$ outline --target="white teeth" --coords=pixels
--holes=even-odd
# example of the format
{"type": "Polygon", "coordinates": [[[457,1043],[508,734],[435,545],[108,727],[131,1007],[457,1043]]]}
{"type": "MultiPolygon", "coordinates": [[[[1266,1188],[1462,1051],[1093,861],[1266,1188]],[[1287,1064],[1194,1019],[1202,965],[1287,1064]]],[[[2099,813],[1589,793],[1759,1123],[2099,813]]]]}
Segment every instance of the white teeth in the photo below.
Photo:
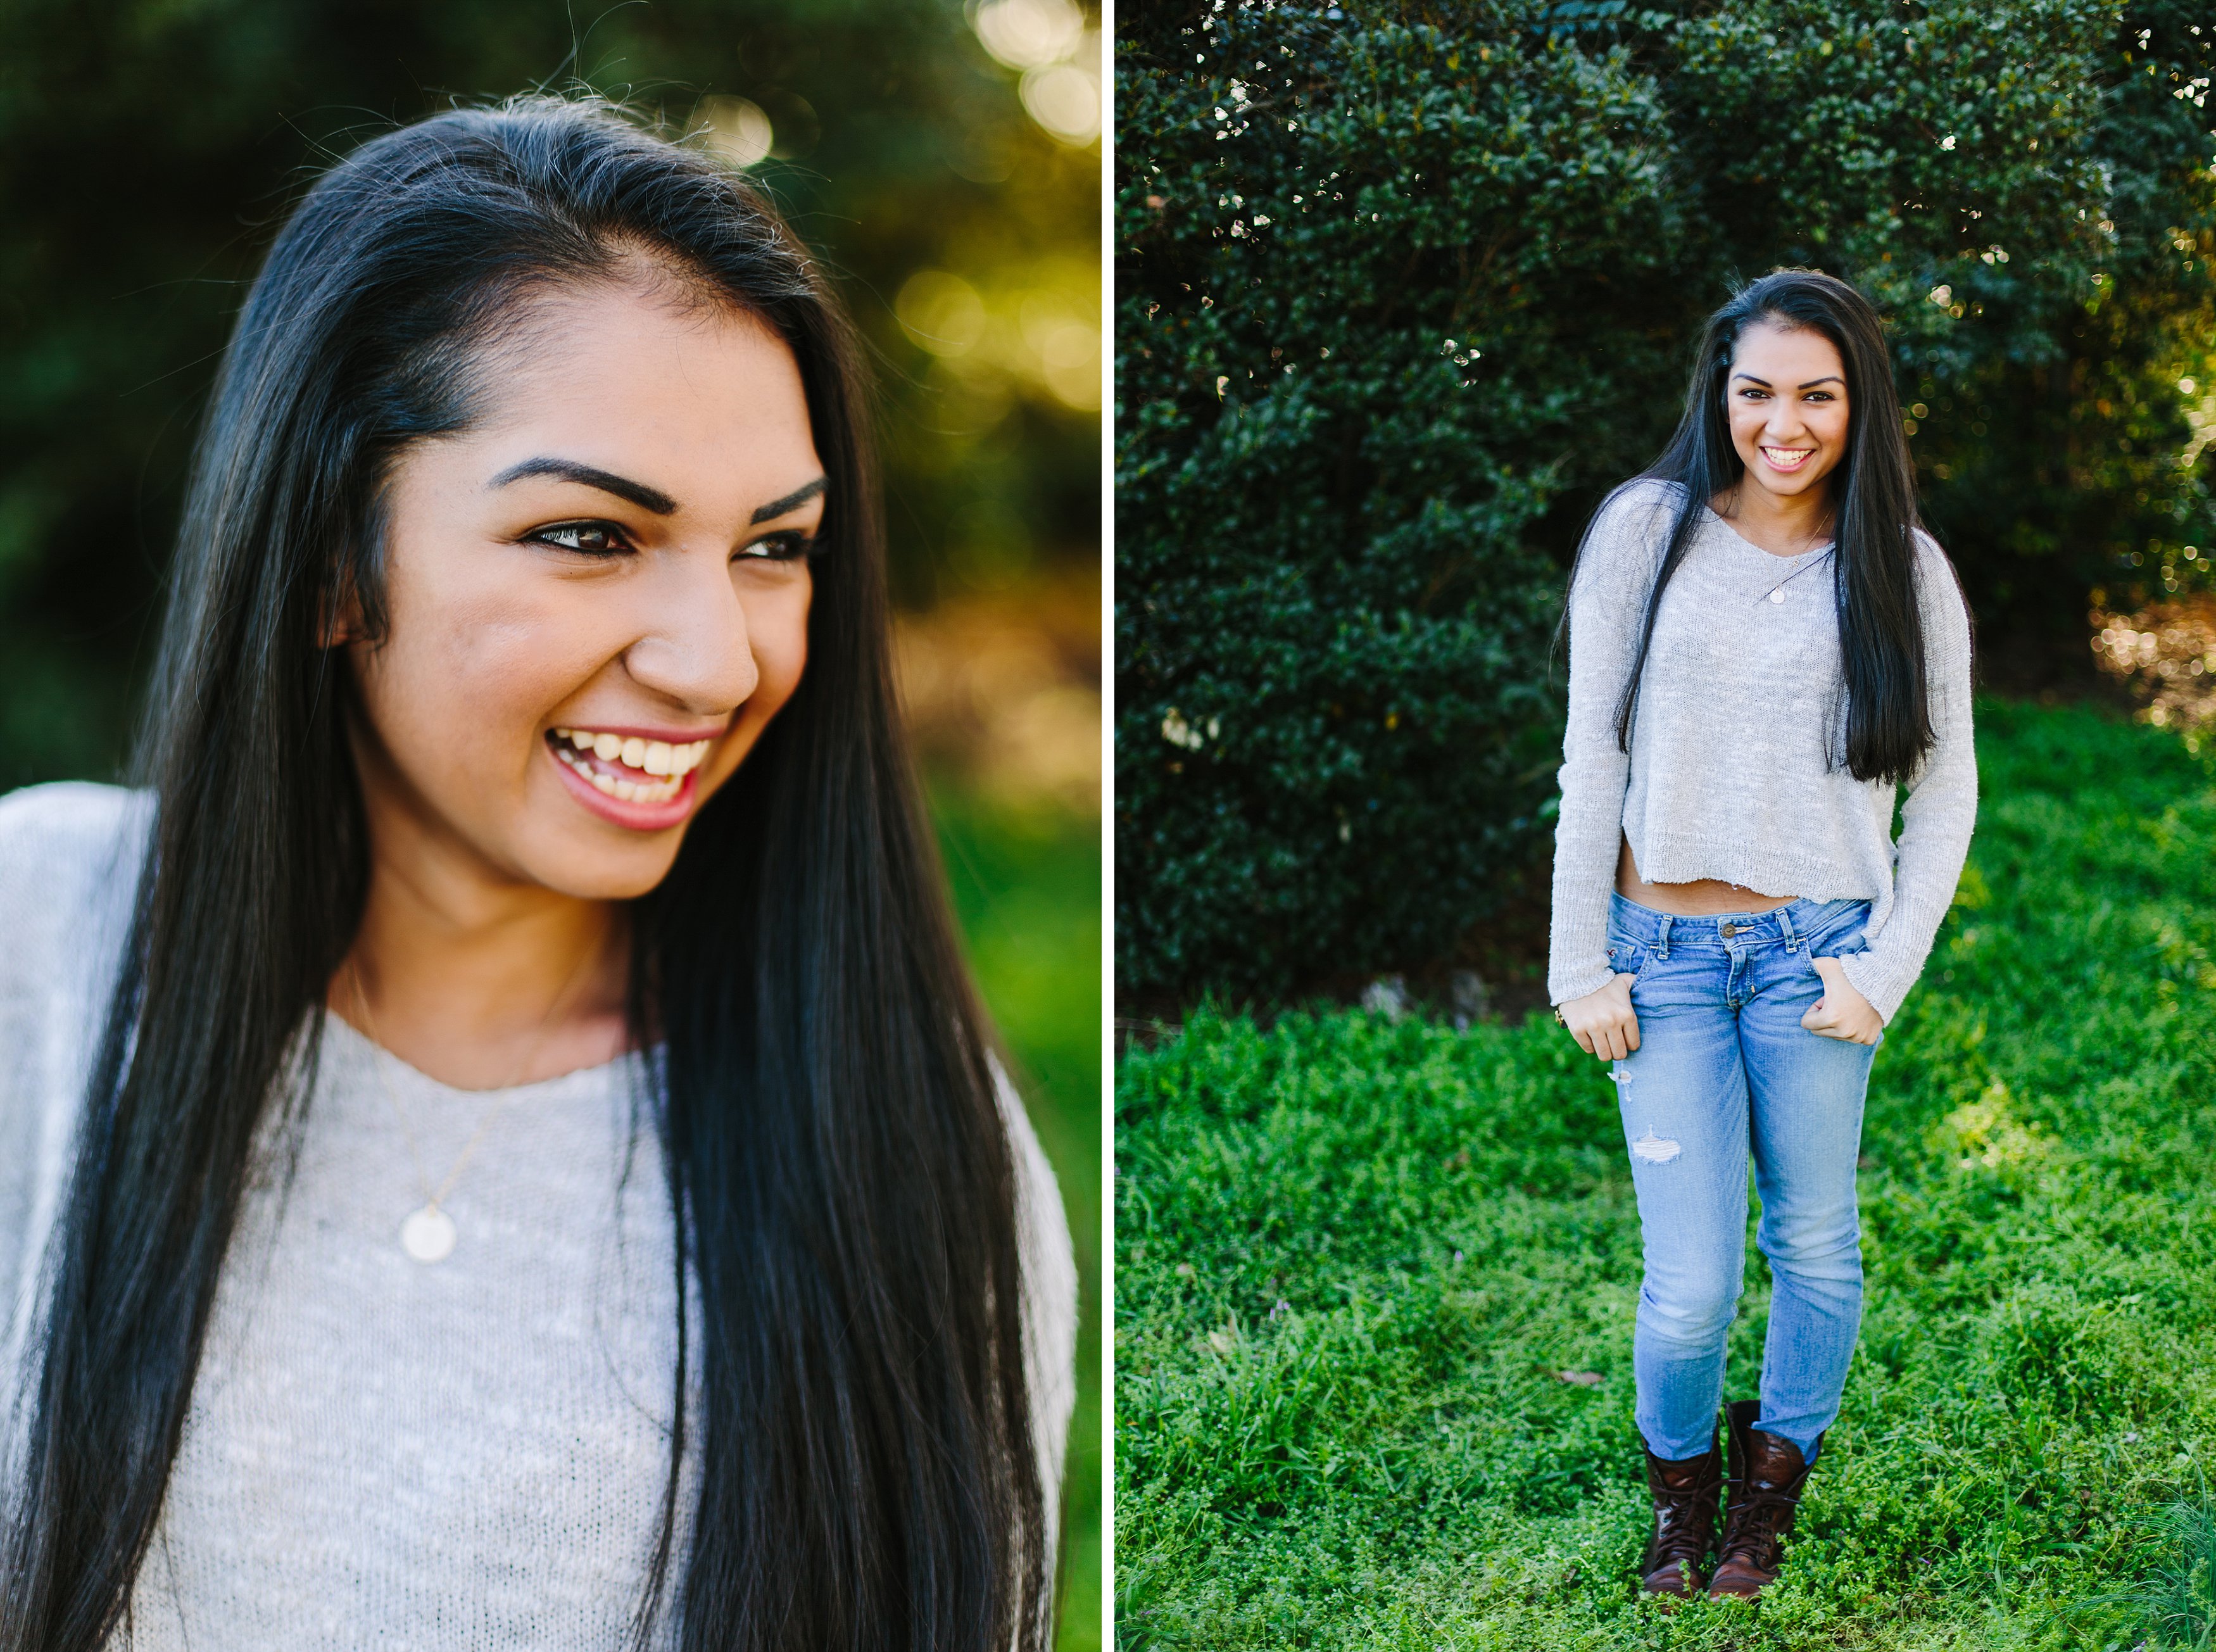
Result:
{"type": "Polygon", "coordinates": [[[707,740],[676,744],[557,728],[552,731],[557,740],[568,743],[556,746],[556,754],[602,792],[622,800],[647,804],[666,802],[678,796],[686,775],[702,762],[712,742],[707,740]],[[606,761],[620,760],[629,768],[668,778],[651,781],[622,778],[593,767],[580,755],[573,755],[569,747],[606,761]],[[617,747],[613,755],[605,749],[606,744],[617,747]]]}

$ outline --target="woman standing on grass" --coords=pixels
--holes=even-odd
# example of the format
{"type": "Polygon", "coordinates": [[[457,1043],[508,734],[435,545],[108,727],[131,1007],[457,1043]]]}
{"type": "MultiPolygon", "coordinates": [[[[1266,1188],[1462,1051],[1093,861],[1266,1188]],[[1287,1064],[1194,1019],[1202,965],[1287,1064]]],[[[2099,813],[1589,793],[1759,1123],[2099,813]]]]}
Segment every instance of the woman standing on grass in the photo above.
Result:
{"type": "Polygon", "coordinates": [[[1058,1465],[1071,1403],[1075,1279],[1054,1185],[958,961],[895,713],[865,407],[848,329],[805,251],[743,180],[597,105],[537,99],[446,114],[369,142],[319,180],[280,234],[240,316],[197,454],[137,790],[57,785],[0,801],[0,1649],[411,1647],[1003,1652],[1046,1644],[1058,1465]]]}
{"type": "Polygon", "coordinates": [[[1802,1489],[1839,1404],[1860,1322],[1862,1285],[1854,1181],[1864,1096],[1874,1049],[1917,977],[1954,891],[1975,817],[1968,616],[1949,562],[1917,521],[1912,472],[1878,316],[1853,287],[1815,271],[1781,270],[1748,285],[1708,321],[1680,427],[1655,466],[1610,496],[1590,526],[1573,575],[1568,609],[1571,680],[1554,881],[1548,996],[1581,1048],[1613,1064],[1642,1224],[1645,1266],[1634,1342],[1636,1408],[1655,1519],[1641,1570],[1649,1592],[1752,1597],[1774,1579],[1802,1489]],[[1757,1240],[1775,1280],[1759,1395],[1727,1409],[1728,1497],[1717,1428],[1728,1330],[1741,1289],[1749,1149],[1763,1211],[1757,1240]],[[1897,844],[1891,832],[1897,787],[1906,787],[1897,844]]]}

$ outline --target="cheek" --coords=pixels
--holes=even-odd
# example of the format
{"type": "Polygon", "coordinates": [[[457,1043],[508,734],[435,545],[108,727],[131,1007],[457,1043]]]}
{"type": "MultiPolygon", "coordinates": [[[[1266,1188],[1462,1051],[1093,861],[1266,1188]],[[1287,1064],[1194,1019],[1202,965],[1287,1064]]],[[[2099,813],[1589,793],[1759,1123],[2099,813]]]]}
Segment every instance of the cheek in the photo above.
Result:
{"type": "Polygon", "coordinates": [[[761,676],[754,698],[767,711],[774,711],[796,691],[806,665],[808,651],[808,624],[812,599],[812,584],[803,578],[796,590],[779,593],[778,599],[761,613],[759,629],[754,628],[754,616],[750,613],[750,629],[754,658],[761,676]]]}
{"type": "Polygon", "coordinates": [[[523,768],[536,754],[538,722],[547,707],[558,702],[591,668],[596,644],[576,604],[561,602],[558,592],[496,585],[488,588],[395,590],[385,644],[359,658],[366,707],[372,723],[402,767],[428,780],[440,774],[465,772],[477,783],[496,771],[523,768]]]}

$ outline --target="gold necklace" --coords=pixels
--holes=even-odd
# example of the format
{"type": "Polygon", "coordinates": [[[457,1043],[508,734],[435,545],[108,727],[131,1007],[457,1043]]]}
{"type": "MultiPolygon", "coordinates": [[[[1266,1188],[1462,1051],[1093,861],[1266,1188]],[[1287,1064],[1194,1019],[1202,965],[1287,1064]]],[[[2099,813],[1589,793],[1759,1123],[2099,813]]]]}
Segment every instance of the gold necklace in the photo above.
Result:
{"type": "Polygon", "coordinates": [[[562,983],[542,1023],[539,1034],[507,1083],[500,1088],[443,1180],[434,1189],[414,1132],[387,1070],[388,1063],[398,1059],[385,1049],[377,1032],[358,970],[354,974],[354,997],[372,1048],[372,1059],[381,1086],[400,1124],[424,1202],[404,1218],[399,1229],[400,1247],[414,1261],[427,1265],[444,1261],[455,1248],[459,1236],[455,1222],[443,1207],[465,1168],[511,1100],[518,1082],[551,1039],[557,1012],[582,970],[588,950],[562,983]]]}

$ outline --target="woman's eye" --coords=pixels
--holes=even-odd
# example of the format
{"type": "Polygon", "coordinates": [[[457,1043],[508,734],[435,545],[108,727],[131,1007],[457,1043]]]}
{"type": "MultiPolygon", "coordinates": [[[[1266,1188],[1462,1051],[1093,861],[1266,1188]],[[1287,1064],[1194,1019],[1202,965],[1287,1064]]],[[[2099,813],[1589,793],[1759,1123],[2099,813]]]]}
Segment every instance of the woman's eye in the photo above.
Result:
{"type": "Polygon", "coordinates": [[[527,536],[531,540],[587,555],[611,556],[631,549],[627,539],[615,525],[603,522],[581,522],[559,525],[538,530],[527,536]]]}
{"type": "Polygon", "coordinates": [[[801,559],[809,554],[815,546],[815,534],[794,530],[766,536],[745,546],[737,553],[740,557],[766,560],[788,561],[801,559]]]}

